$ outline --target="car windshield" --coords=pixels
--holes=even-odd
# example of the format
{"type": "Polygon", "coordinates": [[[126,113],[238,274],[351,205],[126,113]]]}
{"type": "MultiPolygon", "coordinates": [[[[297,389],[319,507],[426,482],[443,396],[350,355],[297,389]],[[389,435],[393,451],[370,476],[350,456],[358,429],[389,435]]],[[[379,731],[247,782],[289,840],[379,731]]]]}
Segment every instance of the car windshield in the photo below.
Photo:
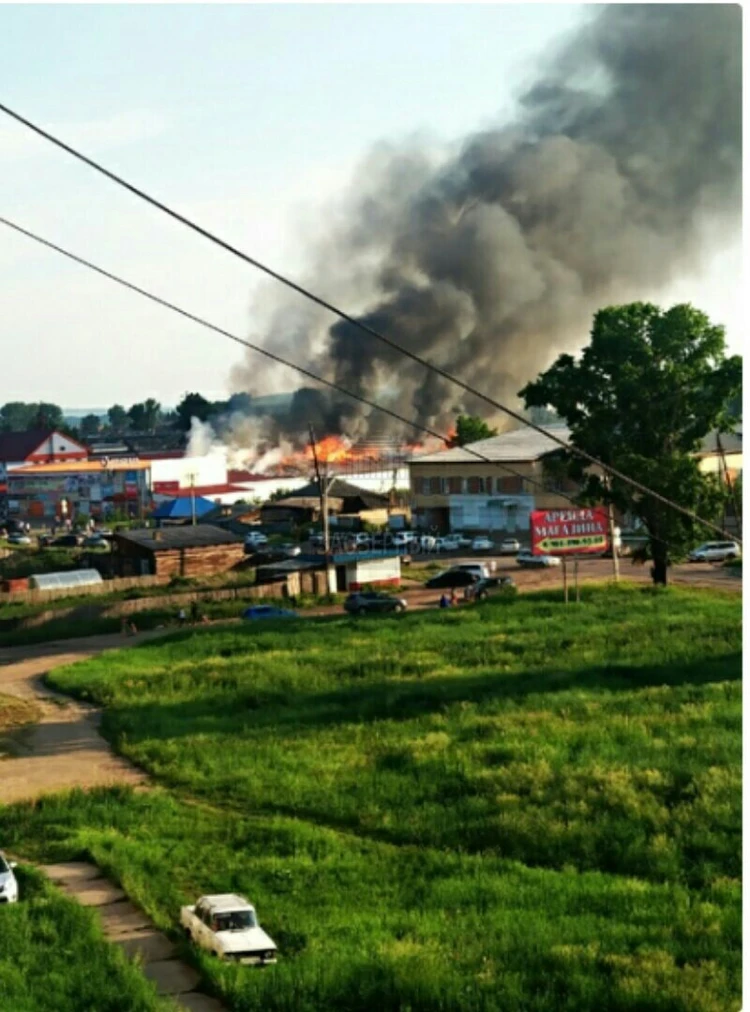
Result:
{"type": "Polygon", "coordinates": [[[4,874],[10,871],[10,869],[4,858],[0,854],[0,874],[4,874]]]}
{"type": "Polygon", "coordinates": [[[215,917],[216,926],[214,931],[238,931],[256,927],[257,923],[254,912],[250,910],[241,910],[220,914],[215,917]]]}

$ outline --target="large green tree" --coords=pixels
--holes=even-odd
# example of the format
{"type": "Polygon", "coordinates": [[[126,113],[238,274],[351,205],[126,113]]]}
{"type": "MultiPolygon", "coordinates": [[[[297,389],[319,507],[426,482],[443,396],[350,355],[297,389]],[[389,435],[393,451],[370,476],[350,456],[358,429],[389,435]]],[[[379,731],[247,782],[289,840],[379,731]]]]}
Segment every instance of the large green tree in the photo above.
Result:
{"type": "Polygon", "coordinates": [[[490,427],[481,417],[462,415],[457,416],[455,434],[451,441],[452,446],[463,446],[484,439],[489,438],[497,434],[497,429],[490,427]]]}
{"type": "Polygon", "coordinates": [[[13,431],[24,431],[35,428],[63,429],[64,419],[62,409],[57,405],[45,402],[9,402],[0,407],[0,430],[8,432],[13,431]]]}
{"type": "Polygon", "coordinates": [[[206,422],[213,412],[213,404],[198,393],[187,393],[175,409],[179,426],[185,433],[190,430],[193,417],[202,422],[206,422]]]}
{"type": "Polygon", "coordinates": [[[132,429],[137,432],[153,432],[156,428],[160,419],[161,409],[160,403],[151,397],[144,402],[133,404],[130,408],[127,413],[132,429]]]}
{"type": "MultiPolygon", "coordinates": [[[[601,309],[594,317],[591,340],[579,359],[564,354],[545,372],[519,392],[527,407],[552,407],[567,423],[571,432],[570,443],[710,521],[720,520],[725,492],[715,477],[701,474],[694,454],[705,435],[715,428],[726,432],[732,425],[729,406],[741,387],[741,358],[726,355],[724,327],[713,325],[705,314],[689,305],[677,305],[666,311],[645,302],[601,309]]],[[[708,529],[619,479],[605,480],[577,455],[566,454],[568,475],[583,485],[582,502],[607,501],[639,518],[648,533],[653,582],[665,584],[671,556],[681,554],[695,539],[712,536],[708,529]]]]}
{"type": "Polygon", "coordinates": [[[102,426],[101,421],[98,415],[92,413],[83,417],[80,422],[79,430],[82,438],[84,438],[97,435],[100,431],[102,426]]]}
{"type": "Polygon", "coordinates": [[[109,426],[112,431],[116,433],[122,433],[127,429],[129,422],[128,413],[124,406],[118,404],[114,404],[107,411],[109,426]]]}

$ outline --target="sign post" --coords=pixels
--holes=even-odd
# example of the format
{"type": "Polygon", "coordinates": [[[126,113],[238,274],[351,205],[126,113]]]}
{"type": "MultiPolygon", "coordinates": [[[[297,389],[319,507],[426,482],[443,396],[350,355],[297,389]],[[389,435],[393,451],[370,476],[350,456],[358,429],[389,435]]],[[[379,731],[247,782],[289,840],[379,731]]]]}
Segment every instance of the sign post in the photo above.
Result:
{"type": "Polygon", "coordinates": [[[536,510],[531,512],[531,550],[534,555],[547,554],[560,557],[562,564],[563,589],[565,604],[569,602],[569,592],[567,568],[567,557],[573,557],[574,567],[575,602],[580,603],[579,568],[579,557],[587,555],[599,555],[607,550],[610,540],[610,517],[606,507],[598,506],[590,508],[536,510]]]}

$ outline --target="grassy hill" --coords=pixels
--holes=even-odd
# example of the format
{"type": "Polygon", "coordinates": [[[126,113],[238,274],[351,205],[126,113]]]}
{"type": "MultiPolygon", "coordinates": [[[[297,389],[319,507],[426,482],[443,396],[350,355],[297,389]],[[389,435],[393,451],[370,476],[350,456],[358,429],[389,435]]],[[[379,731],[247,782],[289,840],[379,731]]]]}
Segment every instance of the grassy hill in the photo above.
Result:
{"type": "Polygon", "coordinates": [[[529,595],[455,611],[355,620],[344,618],[189,632],[54,672],[56,687],[105,704],[104,732],[123,753],[149,770],[163,789],[147,795],[111,790],[0,810],[2,838],[53,859],[89,853],[166,927],[175,927],[179,904],[205,891],[241,890],[250,895],[283,954],[278,966],[259,974],[197,955],[207,975],[237,1010],[361,1009],[531,1012],[577,1010],[713,1012],[740,1007],[740,603],[734,595],[631,587],[584,590],[582,605],[564,605],[552,594],[529,595]]]}

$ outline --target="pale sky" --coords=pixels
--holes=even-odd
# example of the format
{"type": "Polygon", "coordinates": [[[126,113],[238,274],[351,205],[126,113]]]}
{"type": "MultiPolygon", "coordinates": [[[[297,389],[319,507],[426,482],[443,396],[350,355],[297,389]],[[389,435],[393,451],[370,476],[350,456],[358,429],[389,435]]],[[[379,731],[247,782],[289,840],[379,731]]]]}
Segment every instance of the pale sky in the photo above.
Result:
{"type": "MultiPolygon", "coordinates": [[[[448,5],[106,6],[58,5],[0,5],[0,60],[3,102],[281,272],[300,276],[307,255],[306,238],[375,143],[423,135],[441,144],[503,121],[512,113],[514,98],[533,77],[534,60],[588,14],[582,5],[448,5]]],[[[169,406],[194,389],[213,399],[228,396],[231,365],[243,356],[240,349],[0,227],[0,340],[5,364],[0,381],[0,400],[47,400],[73,409],[130,403],[152,396],[169,406]]],[[[259,275],[8,119],[0,115],[1,214],[242,336],[252,333],[250,310],[259,275]]],[[[689,300],[727,326],[731,350],[740,351],[739,249],[729,249],[698,277],[685,279],[659,301],[689,300]]],[[[287,390],[298,385],[291,373],[287,390]]]]}

